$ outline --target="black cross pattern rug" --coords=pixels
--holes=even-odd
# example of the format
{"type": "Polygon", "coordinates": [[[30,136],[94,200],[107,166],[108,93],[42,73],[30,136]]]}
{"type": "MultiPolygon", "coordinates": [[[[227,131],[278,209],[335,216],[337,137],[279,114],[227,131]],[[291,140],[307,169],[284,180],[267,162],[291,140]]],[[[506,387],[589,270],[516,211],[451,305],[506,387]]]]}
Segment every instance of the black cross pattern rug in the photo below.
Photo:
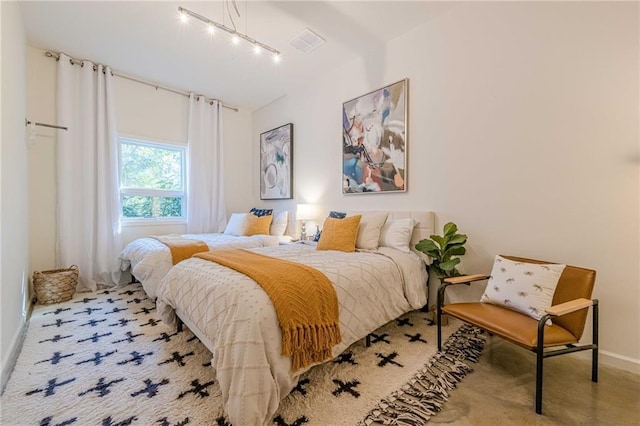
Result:
{"type": "MultiPolygon", "coordinates": [[[[181,333],[163,323],[138,283],[114,289],[78,294],[72,300],[60,304],[35,307],[21,353],[1,399],[1,424],[52,426],[81,425],[111,426],[142,425],[176,426],[183,425],[212,425],[229,426],[222,407],[221,393],[213,370],[210,366],[211,354],[187,328],[181,333]]],[[[367,348],[363,340],[355,343],[334,360],[313,368],[302,376],[296,388],[283,400],[271,424],[279,426],[323,425],[422,424],[441,409],[451,391],[471,369],[470,364],[478,360],[486,337],[477,329],[452,322],[443,329],[446,342],[442,352],[436,352],[435,328],[427,318],[427,312],[413,311],[389,323],[370,335],[371,345],[367,348]]]]}

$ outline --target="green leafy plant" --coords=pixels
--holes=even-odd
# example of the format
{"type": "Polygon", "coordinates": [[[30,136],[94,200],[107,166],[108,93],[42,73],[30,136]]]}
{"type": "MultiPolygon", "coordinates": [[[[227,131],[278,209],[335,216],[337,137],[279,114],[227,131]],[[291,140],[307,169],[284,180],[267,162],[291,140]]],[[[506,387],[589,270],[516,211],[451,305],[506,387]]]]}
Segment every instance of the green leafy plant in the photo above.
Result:
{"type": "Polygon", "coordinates": [[[460,259],[454,256],[461,256],[465,254],[466,250],[464,246],[467,240],[467,235],[457,233],[458,229],[456,223],[450,222],[443,227],[443,236],[431,235],[429,239],[423,239],[416,244],[415,248],[433,259],[429,268],[430,272],[434,272],[440,279],[444,278],[461,275],[456,266],[460,263],[460,259]]]}

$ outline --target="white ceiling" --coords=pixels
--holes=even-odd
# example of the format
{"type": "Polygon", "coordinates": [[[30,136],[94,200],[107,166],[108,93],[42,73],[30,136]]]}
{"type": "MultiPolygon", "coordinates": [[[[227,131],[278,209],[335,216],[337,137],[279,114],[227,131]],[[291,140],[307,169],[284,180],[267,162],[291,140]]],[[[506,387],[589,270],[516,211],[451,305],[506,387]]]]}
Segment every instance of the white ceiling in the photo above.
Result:
{"type": "Polygon", "coordinates": [[[187,24],[179,22],[177,8],[182,6],[210,19],[231,26],[229,18],[223,14],[224,1],[200,2],[125,2],[103,1],[65,2],[49,1],[20,3],[29,44],[40,49],[66,53],[75,58],[86,59],[111,66],[115,71],[175,88],[221,99],[226,104],[253,111],[286,94],[292,88],[303,84],[329,69],[380,47],[385,43],[435,16],[452,5],[438,2],[365,1],[250,1],[236,0],[241,17],[234,20],[238,30],[281,51],[282,62],[276,64],[266,55],[256,56],[245,42],[232,46],[229,35],[219,30],[213,37],[208,34],[204,23],[191,18],[187,24]],[[307,54],[302,53],[289,44],[290,39],[299,34],[307,26],[327,40],[326,44],[307,54]]]}

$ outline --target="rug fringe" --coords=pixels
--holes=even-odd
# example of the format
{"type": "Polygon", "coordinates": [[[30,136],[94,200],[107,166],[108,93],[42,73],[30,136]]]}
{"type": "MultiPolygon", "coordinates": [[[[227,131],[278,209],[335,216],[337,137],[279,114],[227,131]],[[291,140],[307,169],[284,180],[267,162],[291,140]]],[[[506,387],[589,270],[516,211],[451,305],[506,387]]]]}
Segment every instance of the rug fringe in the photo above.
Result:
{"type": "Polygon", "coordinates": [[[486,336],[483,331],[473,326],[465,324],[452,334],[443,345],[443,350],[433,355],[423,367],[400,389],[380,401],[358,425],[363,426],[369,426],[373,424],[407,426],[416,426],[423,425],[434,415],[441,410],[449,395],[448,391],[456,388],[457,384],[469,373],[474,370],[466,362],[477,362],[482,352],[486,340],[486,336]]]}

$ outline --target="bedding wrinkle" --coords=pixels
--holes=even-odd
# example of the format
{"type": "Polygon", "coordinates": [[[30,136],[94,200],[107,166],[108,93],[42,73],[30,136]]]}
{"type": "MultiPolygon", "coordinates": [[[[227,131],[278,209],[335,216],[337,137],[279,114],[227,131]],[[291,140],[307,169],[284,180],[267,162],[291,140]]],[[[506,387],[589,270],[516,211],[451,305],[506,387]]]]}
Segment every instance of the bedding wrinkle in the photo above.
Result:
{"type": "Polygon", "coordinates": [[[273,303],[282,333],[282,354],[291,357],[293,372],[315,363],[321,362],[332,358],[332,348],[342,341],[340,330],[338,298],[332,282],[320,271],[312,267],[291,261],[280,259],[241,249],[230,249],[199,253],[193,256],[215,262],[244,274],[251,278],[261,286],[273,303]]]}
{"type": "Polygon", "coordinates": [[[197,253],[209,251],[209,246],[204,241],[185,238],[180,235],[174,234],[169,235],[153,236],[151,237],[166,245],[169,249],[171,253],[173,265],[191,257],[197,253]]]}

